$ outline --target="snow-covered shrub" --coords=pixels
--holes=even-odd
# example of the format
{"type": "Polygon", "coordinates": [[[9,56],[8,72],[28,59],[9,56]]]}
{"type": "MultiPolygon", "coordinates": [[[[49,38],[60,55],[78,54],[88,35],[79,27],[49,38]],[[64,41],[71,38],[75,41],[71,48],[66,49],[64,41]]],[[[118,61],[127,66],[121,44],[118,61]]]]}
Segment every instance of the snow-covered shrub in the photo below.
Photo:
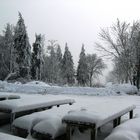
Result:
{"type": "Polygon", "coordinates": [[[107,83],[106,88],[110,89],[118,94],[123,94],[121,93],[126,94],[127,94],[131,95],[139,93],[138,92],[138,90],[136,86],[129,84],[108,84],[107,83]]]}

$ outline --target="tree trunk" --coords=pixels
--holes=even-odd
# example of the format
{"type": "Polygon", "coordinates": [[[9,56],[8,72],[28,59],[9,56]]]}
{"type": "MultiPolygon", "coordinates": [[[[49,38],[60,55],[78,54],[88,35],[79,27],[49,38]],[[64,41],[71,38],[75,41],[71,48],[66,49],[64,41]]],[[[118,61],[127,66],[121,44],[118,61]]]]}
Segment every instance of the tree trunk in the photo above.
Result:
{"type": "Polygon", "coordinates": [[[92,87],[92,75],[91,73],[89,78],[90,82],[90,87],[92,87]]]}
{"type": "Polygon", "coordinates": [[[137,78],[136,85],[139,90],[140,78],[140,64],[137,69],[137,78]]]}

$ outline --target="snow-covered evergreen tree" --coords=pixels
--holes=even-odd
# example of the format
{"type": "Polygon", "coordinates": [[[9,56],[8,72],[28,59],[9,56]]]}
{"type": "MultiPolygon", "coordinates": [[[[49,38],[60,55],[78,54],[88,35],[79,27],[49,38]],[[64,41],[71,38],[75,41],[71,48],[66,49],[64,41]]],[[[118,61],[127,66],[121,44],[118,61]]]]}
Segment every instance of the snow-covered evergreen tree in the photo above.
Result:
{"type": "Polygon", "coordinates": [[[57,64],[56,59],[56,53],[53,46],[50,48],[49,64],[49,68],[48,66],[49,72],[49,80],[51,83],[55,83],[56,81],[56,75],[57,67],[56,62],[57,64]]]}
{"type": "Polygon", "coordinates": [[[8,58],[7,60],[8,62],[8,66],[7,64],[9,71],[9,73],[12,73],[13,69],[13,62],[14,64],[13,60],[14,62],[13,57],[13,50],[14,52],[13,43],[13,26],[8,23],[5,29],[4,35],[5,34],[4,36],[5,46],[7,49],[7,54],[8,58]]]}
{"type": "Polygon", "coordinates": [[[23,20],[21,13],[19,13],[19,18],[15,29],[14,42],[15,58],[16,62],[14,66],[15,66],[15,70],[18,72],[19,76],[24,78],[26,78],[24,77],[29,78],[30,74],[31,62],[31,47],[29,43],[29,40],[26,29],[24,22],[24,18],[23,20]]]}
{"type": "Polygon", "coordinates": [[[7,79],[5,78],[13,72],[13,26],[8,23],[5,28],[3,32],[3,34],[4,35],[0,36],[0,73],[1,71],[0,75],[0,79],[7,79]]]}
{"type": "Polygon", "coordinates": [[[64,83],[65,84],[70,84],[70,85],[74,83],[74,78],[75,80],[74,76],[75,72],[74,71],[74,65],[73,61],[72,56],[67,45],[67,44],[66,42],[64,55],[62,61],[62,72],[64,83]]]}
{"type": "Polygon", "coordinates": [[[57,46],[56,55],[56,61],[57,65],[56,78],[56,82],[60,84],[61,82],[62,84],[62,71],[61,73],[62,69],[62,53],[60,45],[57,46]]]}
{"type": "Polygon", "coordinates": [[[88,74],[88,70],[86,58],[84,46],[84,45],[83,43],[82,47],[79,60],[78,64],[77,73],[77,80],[79,85],[85,86],[87,83],[89,78],[88,74]]]}
{"type": "Polygon", "coordinates": [[[32,70],[31,68],[32,77],[33,79],[40,80],[42,79],[42,75],[41,77],[42,72],[43,62],[44,62],[43,59],[43,54],[42,49],[43,51],[42,47],[43,47],[41,42],[42,38],[41,35],[36,35],[36,39],[34,44],[33,42],[33,46],[32,61],[32,70]]]}
{"type": "Polygon", "coordinates": [[[0,73],[1,71],[0,75],[0,79],[3,79],[1,80],[6,79],[4,78],[8,76],[7,75],[11,72],[11,68],[10,66],[12,65],[10,65],[12,61],[11,55],[11,51],[13,47],[13,26],[8,23],[5,28],[3,32],[3,35],[0,36],[0,73]]]}

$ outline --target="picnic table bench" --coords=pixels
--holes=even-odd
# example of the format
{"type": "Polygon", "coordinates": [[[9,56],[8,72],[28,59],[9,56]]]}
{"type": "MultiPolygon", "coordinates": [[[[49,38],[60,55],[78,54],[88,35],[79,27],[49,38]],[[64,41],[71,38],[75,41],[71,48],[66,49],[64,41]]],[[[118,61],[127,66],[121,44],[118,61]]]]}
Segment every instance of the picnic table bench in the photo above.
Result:
{"type": "Polygon", "coordinates": [[[90,138],[91,140],[95,140],[97,139],[97,135],[98,129],[99,128],[104,125],[111,121],[113,121],[113,126],[115,127],[120,124],[121,120],[121,116],[125,115],[125,114],[129,113],[131,120],[133,117],[133,110],[137,107],[134,105],[120,104],[115,104],[115,103],[109,107],[109,104],[103,104],[101,105],[97,108],[95,110],[94,106],[93,109],[88,111],[88,110],[73,111],[68,114],[67,115],[63,117],[62,122],[65,123],[66,123],[67,127],[66,126],[67,140],[70,140],[71,136],[71,132],[72,128],[76,127],[84,129],[89,129],[91,130],[90,134],[90,138]],[[105,114],[102,112],[103,108],[106,109],[106,113],[105,114]],[[118,105],[121,106],[117,108],[118,105]]]}
{"type": "Polygon", "coordinates": [[[75,103],[75,100],[71,99],[62,99],[64,100],[60,99],[57,100],[53,99],[48,99],[43,97],[39,97],[35,98],[33,96],[32,100],[31,98],[27,99],[29,98],[25,98],[21,99],[23,98],[16,100],[5,100],[0,102],[0,112],[7,113],[9,113],[11,117],[10,118],[11,122],[10,120],[11,124],[15,118],[21,116],[33,113],[33,112],[37,112],[43,110],[49,109],[54,106],[60,107],[58,106],[66,104],[73,105],[71,104],[75,103]]]}

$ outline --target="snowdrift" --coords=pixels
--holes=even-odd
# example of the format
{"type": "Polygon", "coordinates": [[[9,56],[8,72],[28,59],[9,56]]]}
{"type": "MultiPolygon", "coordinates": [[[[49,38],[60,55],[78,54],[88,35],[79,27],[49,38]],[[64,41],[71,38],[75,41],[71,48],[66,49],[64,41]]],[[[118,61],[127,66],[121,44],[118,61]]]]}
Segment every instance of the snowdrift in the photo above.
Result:
{"type": "Polygon", "coordinates": [[[25,84],[21,84],[20,82],[10,83],[4,81],[0,81],[0,91],[7,92],[24,93],[28,93],[45,94],[67,94],[78,95],[101,96],[117,95],[134,94],[138,93],[138,91],[136,87],[132,85],[128,84],[121,84],[107,85],[107,86],[103,88],[99,88],[83,87],[67,87],[51,86],[43,82],[39,81],[35,81],[29,82],[25,84]]]}

